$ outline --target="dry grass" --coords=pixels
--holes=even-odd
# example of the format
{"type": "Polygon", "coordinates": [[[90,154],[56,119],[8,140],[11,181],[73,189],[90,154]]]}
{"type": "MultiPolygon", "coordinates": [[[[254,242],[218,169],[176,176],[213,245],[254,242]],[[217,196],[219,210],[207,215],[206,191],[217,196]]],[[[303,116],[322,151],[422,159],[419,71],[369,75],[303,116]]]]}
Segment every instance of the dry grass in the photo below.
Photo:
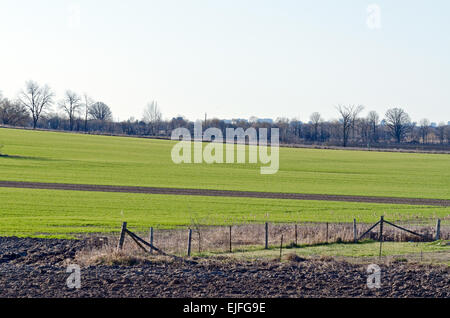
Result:
{"type": "Polygon", "coordinates": [[[295,253],[290,253],[284,256],[283,255],[283,259],[288,261],[291,262],[301,262],[306,261],[306,259],[299,256],[295,253]]]}
{"type": "Polygon", "coordinates": [[[95,244],[91,244],[85,249],[78,252],[75,257],[78,263],[83,266],[96,266],[100,265],[115,266],[130,266],[160,262],[164,261],[165,262],[170,261],[169,257],[164,256],[157,254],[150,254],[141,249],[130,240],[126,241],[122,250],[117,250],[117,240],[112,239],[110,240],[103,240],[106,242],[101,246],[95,244]]]}
{"type": "MultiPolygon", "coordinates": [[[[314,245],[326,243],[336,243],[352,242],[354,237],[353,230],[353,224],[322,224],[307,223],[303,224],[270,224],[269,229],[269,246],[280,246],[281,235],[283,235],[285,247],[293,247],[301,245],[314,245]]],[[[91,240],[89,247],[78,253],[77,259],[81,265],[135,265],[161,261],[170,259],[156,253],[150,254],[139,247],[127,236],[124,246],[120,252],[116,250],[118,239],[117,235],[106,238],[96,238],[91,240]]],[[[229,252],[230,246],[230,227],[216,227],[196,225],[193,231],[191,250],[193,254],[208,252],[229,252]]],[[[265,242],[265,225],[246,224],[233,226],[231,232],[233,252],[242,251],[256,246],[263,247],[265,242]]],[[[188,229],[164,230],[154,229],[154,245],[166,253],[182,256],[187,256],[188,229]]],[[[384,230],[384,241],[407,242],[411,241],[420,242],[424,239],[385,225],[384,230]]],[[[430,237],[434,235],[433,227],[426,225],[409,225],[401,224],[406,228],[430,237]]],[[[441,227],[442,239],[450,240],[450,227],[441,227]]],[[[364,238],[378,240],[379,231],[378,226],[364,238]]],[[[358,224],[358,236],[364,233],[371,226],[366,224],[358,224]]],[[[296,254],[282,256],[289,261],[301,261],[296,254]]],[[[149,241],[149,233],[136,233],[145,239],[149,241]]]]}

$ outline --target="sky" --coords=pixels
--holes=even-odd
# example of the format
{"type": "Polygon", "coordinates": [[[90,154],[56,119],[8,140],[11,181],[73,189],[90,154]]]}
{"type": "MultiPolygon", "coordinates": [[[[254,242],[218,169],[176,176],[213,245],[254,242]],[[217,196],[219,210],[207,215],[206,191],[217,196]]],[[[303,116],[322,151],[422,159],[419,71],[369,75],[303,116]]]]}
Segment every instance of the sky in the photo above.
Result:
{"type": "Polygon", "coordinates": [[[250,117],[269,118],[285,117],[308,121],[311,113],[317,111],[326,119],[338,118],[336,105],[365,105],[365,113],[374,109],[383,117],[388,108],[403,107],[416,122],[426,117],[433,122],[450,121],[450,0],[371,0],[147,0],[118,1],[114,0],[65,1],[61,0],[0,0],[0,90],[6,97],[15,98],[28,79],[49,85],[60,100],[67,89],[90,96],[109,105],[116,119],[141,118],[146,104],[156,99],[165,119],[181,115],[193,120],[207,116],[225,119],[250,117]]]}

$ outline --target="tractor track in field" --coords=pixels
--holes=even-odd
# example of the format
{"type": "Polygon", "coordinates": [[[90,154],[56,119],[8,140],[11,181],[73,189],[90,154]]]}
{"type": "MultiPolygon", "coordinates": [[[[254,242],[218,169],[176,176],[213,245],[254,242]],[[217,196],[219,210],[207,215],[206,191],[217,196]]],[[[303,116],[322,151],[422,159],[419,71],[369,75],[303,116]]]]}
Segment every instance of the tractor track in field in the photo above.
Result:
{"type": "Polygon", "coordinates": [[[263,192],[240,191],[224,190],[202,189],[170,188],[148,187],[124,186],[100,185],[74,184],[50,183],[25,182],[8,181],[0,181],[0,188],[42,189],[51,190],[82,191],[101,192],[124,193],[156,194],[167,195],[203,196],[222,197],[258,198],[269,199],[311,200],[320,201],[355,202],[364,203],[394,204],[413,205],[420,205],[433,206],[450,207],[450,200],[438,199],[412,198],[388,197],[361,196],[315,194],[287,193],[263,192]]]}

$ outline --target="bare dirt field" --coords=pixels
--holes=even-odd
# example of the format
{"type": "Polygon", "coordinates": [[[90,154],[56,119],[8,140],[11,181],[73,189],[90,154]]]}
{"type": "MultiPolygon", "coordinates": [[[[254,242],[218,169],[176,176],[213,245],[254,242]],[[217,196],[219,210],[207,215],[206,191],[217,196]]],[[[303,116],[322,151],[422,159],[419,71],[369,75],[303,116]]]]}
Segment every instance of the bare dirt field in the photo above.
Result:
{"type": "Polygon", "coordinates": [[[75,263],[77,253],[95,243],[91,240],[50,240],[23,238],[0,238],[0,297],[127,297],[169,297],[265,297],[269,298],[286,297],[450,297],[450,271],[448,266],[435,266],[401,263],[382,265],[381,288],[377,290],[367,288],[367,265],[352,264],[327,258],[311,260],[297,258],[281,263],[277,261],[235,261],[220,259],[195,259],[179,261],[154,257],[154,261],[123,265],[87,265],[81,267],[81,289],[69,289],[66,285],[66,281],[70,274],[66,273],[67,265],[75,263]]]}
{"type": "Polygon", "coordinates": [[[336,195],[314,194],[284,193],[261,192],[236,191],[201,189],[165,188],[145,187],[121,186],[94,185],[74,184],[44,183],[8,181],[0,181],[0,187],[36,189],[59,190],[84,191],[107,192],[132,193],[157,194],[180,195],[205,196],[238,197],[277,199],[306,200],[327,201],[354,202],[397,204],[417,205],[440,206],[446,207],[450,206],[450,200],[438,199],[408,198],[381,197],[336,195]]]}

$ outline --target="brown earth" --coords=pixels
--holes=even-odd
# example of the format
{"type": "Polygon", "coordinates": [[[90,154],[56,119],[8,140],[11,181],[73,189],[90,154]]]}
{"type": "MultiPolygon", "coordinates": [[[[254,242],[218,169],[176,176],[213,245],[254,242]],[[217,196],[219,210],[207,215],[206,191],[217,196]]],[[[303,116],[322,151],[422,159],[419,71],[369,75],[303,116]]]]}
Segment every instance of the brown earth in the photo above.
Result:
{"type": "Polygon", "coordinates": [[[314,194],[286,193],[258,192],[221,190],[201,189],[166,188],[146,187],[124,186],[98,185],[72,184],[46,183],[27,182],[5,181],[0,181],[0,187],[16,188],[37,189],[62,190],[79,191],[110,192],[155,194],[178,195],[207,196],[234,197],[277,199],[306,200],[329,201],[355,202],[414,205],[441,206],[447,207],[450,206],[450,200],[438,199],[405,198],[387,197],[354,196],[338,195],[314,194]]]}
{"type": "Polygon", "coordinates": [[[297,258],[281,263],[277,261],[253,262],[222,260],[206,260],[176,261],[156,259],[132,266],[108,266],[104,265],[81,267],[81,290],[69,289],[66,285],[66,281],[70,274],[66,273],[66,265],[74,262],[76,253],[93,243],[88,240],[81,241],[8,238],[0,238],[0,297],[87,297],[112,298],[147,297],[154,298],[207,297],[258,297],[267,298],[290,297],[294,298],[303,297],[437,297],[450,298],[450,272],[448,266],[436,266],[401,263],[382,265],[381,288],[376,291],[367,287],[367,265],[361,265],[327,259],[306,260],[297,258]]]}

